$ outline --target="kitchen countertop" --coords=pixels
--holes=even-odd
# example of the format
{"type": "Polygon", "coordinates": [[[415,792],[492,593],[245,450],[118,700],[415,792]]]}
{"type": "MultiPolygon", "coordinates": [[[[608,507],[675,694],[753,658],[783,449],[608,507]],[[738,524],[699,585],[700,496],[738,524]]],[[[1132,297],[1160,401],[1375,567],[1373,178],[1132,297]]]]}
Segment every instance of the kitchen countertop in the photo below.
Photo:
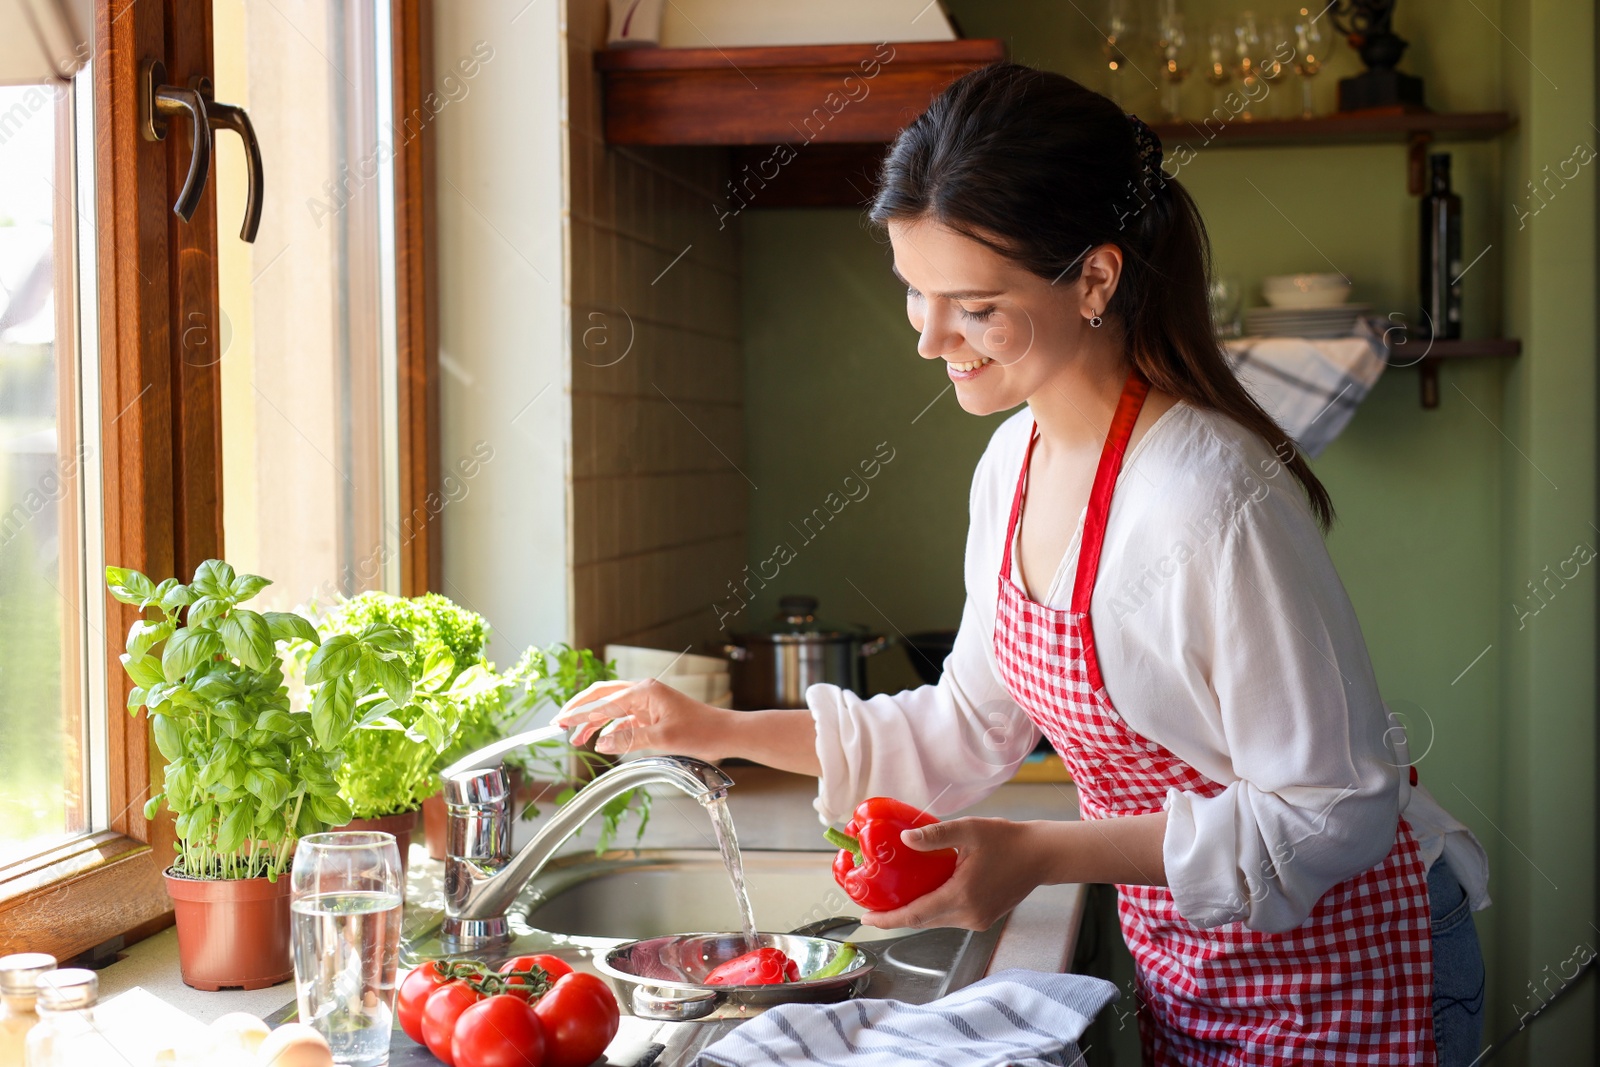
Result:
{"type": "MultiPolygon", "coordinates": [[[[728,798],[741,848],[830,852],[811,803],[815,795],[815,780],[751,765],[725,767],[736,782],[728,798]]],[[[266,1017],[294,999],[292,981],[257,991],[202,992],[183,985],[178,971],[176,931],[170,928],[126,949],[121,960],[100,971],[101,1001],[138,985],[204,1023],[235,1010],[266,1017]]],[[[989,973],[1015,967],[1051,971],[1069,968],[1084,913],[1085,885],[1040,886],[1013,911],[995,950],[989,973]]],[[[1045,783],[1010,783],[962,814],[1021,820],[1078,818],[1074,786],[1045,783]]],[[[711,829],[698,802],[671,792],[654,797],[653,815],[639,846],[649,848],[716,848],[711,829]]],[[[411,851],[412,878],[436,877],[443,864],[428,859],[419,839],[411,851]]],[[[597,830],[593,826],[576,836],[563,851],[592,850],[597,830]]],[[[537,828],[540,821],[518,822],[515,835],[518,848],[537,828]]],[[[625,824],[619,844],[633,845],[631,824],[625,824]]]]}

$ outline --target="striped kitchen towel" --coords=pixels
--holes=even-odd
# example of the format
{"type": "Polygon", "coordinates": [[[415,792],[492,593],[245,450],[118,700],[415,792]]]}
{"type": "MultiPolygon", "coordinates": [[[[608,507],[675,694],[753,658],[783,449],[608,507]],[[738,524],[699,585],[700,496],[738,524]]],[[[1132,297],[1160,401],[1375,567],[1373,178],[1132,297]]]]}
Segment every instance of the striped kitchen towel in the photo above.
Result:
{"type": "Polygon", "coordinates": [[[698,1054],[691,1067],[788,1067],[803,1064],[827,1064],[842,1067],[907,1067],[911,1064],[932,1064],[941,1067],[1070,1067],[1083,1063],[1077,1042],[1097,1013],[1119,996],[1114,984],[1087,976],[1011,969],[921,1006],[896,1001],[862,999],[833,1004],[788,1004],[767,1010],[698,1054]]]}
{"type": "Polygon", "coordinates": [[[1353,336],[1327,339],[1248,337],[1227,341],[1227,354],[1240,381],[1305,455],[1314,459],[1343,430],[1386,366],[1388,349],[1381,320],[1357,319],[1353,336]]]}

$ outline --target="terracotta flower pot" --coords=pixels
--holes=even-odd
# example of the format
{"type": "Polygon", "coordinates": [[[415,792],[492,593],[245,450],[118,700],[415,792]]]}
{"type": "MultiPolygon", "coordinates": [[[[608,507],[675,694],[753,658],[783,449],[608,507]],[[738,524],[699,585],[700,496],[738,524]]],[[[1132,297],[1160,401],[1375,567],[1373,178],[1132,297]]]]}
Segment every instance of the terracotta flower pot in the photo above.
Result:
{"type": "Polygon", "coordinates": [[[426,848],[429,858],[440,862],[445,858],[448,817],[444,796],[442,791],[427,798],[422,805],[422,815],[426,848]]]}
{"type": "Polygon", "coordinates": [[[375,831],[389,833],[395,837],[400,859],[402,882],[407,874],[409,852],[411,840],[419,821],[419,809],[413,809],[399,814],[363,819],[355,819],[338,829],[342,831],[375,831]]]}
{"type": "Polygon", "coordinates": [[[292,979],[290,877],[287,871],[274,883],[265,878],[229,880],[204,880],[187,878],[168,870],[164,875],[166,889],[174,904],[182,978],[187,985],[207,992],[226,988],[261,989],[292,979]]]}

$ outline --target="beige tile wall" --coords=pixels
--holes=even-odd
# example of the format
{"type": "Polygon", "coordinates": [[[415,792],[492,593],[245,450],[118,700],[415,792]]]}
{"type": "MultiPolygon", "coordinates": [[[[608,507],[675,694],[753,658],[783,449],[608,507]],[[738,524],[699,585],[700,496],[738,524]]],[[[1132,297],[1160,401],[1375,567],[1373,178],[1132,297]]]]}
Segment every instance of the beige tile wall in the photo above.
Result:
{"type": "Polygon", "coordinates": [[[742,358],[739,334],[739,271],[736,221],[720,230],[712,204],[720,202],[729,162],[719,149],[607,148],[601,130],[600,83],[591,54],[605,42],[606,0],[567,0],[570,106],[573,497],[574,639],[582,648],[618,642],[679,649],[708,641],[719,633],[711,606],[744,567],[749,484],[740,472],[744,450],[742,358]]]}

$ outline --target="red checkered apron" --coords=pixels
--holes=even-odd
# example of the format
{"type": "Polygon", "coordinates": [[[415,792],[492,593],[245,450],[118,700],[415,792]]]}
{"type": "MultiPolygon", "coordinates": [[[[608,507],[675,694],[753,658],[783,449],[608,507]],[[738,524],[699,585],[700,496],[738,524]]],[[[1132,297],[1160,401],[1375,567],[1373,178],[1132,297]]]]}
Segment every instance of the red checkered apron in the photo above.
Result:
{"type": "MultiPolygon", "coordinates": [[[[1415,838],[1402,818],[1393,849],[1381,863],[1327,891],[1301,926],[1279,935],[1255,932],[1236,922],[1203,930],[1180,916],[1167,887],[1118,885],[1122,931],[1136,963],[1141,1038],[1147,1065],[1265,1065],[1298,1064],[1433,1065],[1430,926],[1425,874],[1415,838]]],[[[1133,374],[1124,388],[1099,464],[1085,519],[1076,580],[1068,612],[1032,602],[1012,581],[1012,554],[1036,432],[1030,441],[1012,506],[1000,574],[995,647],[1000,673],[1011,694],[1058,751],[1077,782],[1082,818],[1097,819],[1159,812],[1171,787],[1210,798],[1224,790],[1167,750],[1130,730],[1109,702],[1095,653],[1089,610],[1115,481],[1149,385],[1133,374]]],[[[1293,863],[1291,848],[1278,860],[1293,863]]]]}

